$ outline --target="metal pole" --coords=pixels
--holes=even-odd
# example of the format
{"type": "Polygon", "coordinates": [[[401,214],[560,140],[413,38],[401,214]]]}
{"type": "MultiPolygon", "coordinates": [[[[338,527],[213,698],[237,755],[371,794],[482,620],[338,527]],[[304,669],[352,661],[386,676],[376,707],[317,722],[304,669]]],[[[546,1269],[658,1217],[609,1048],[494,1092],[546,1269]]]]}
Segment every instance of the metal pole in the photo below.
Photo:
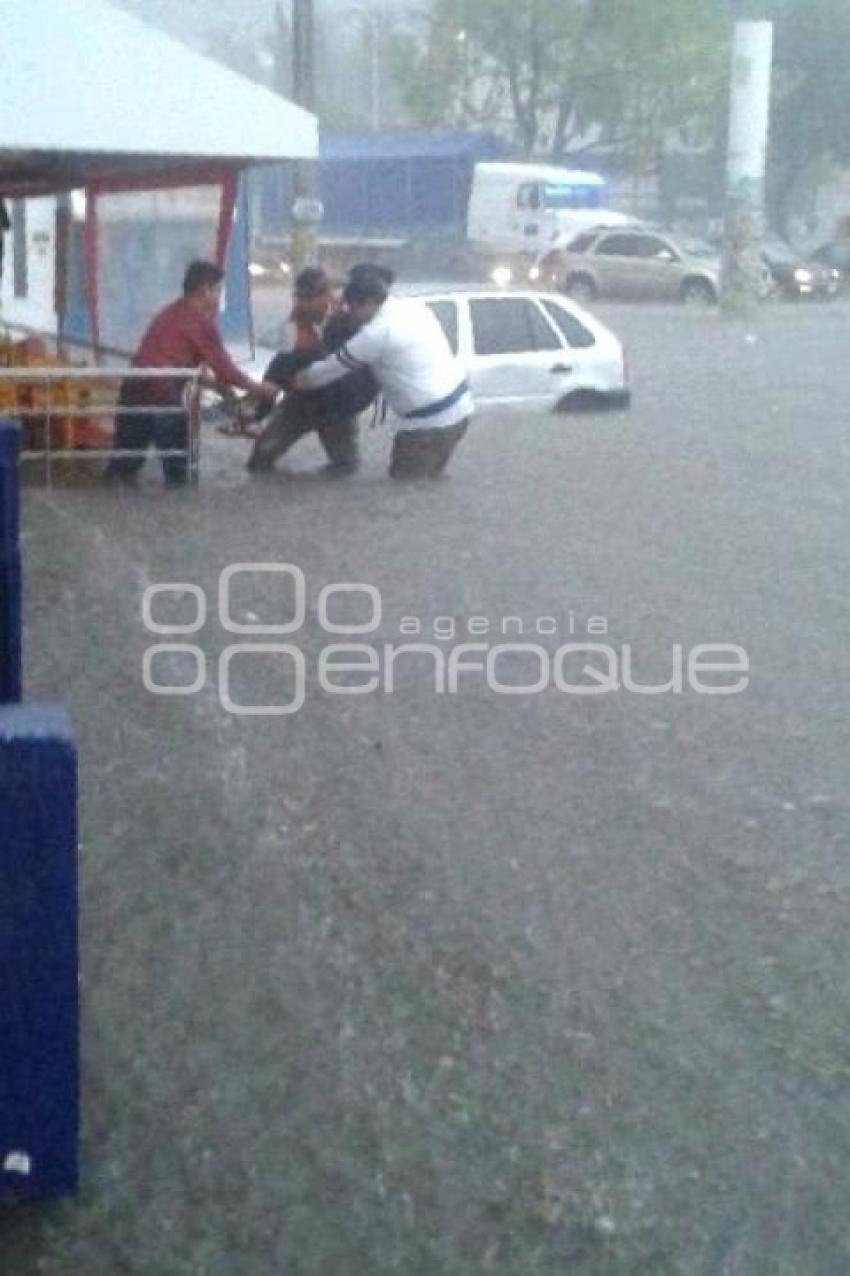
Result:
{"type": "Polygon", "coordinates": [[[44,378],[45,407],[46,411],[45,420],[45,482],[47,487],[51,487],[52,477],[52,413],[51,409],[52,393],[51,383],[46,372],[44,378]]]}
{"type": "Polygon", "coordinates": [[[379,132],[381,121],[380,47],[380,12],[374,8],[369,15],[368,22],[370,53],[370,87],[371,109],[371,128],[373,132],[379,132]]]}
{"type": "MultiPolygon", "coordinates": [[[[294,187],[292,247],[293,266],[296,273],[306,265],[315,264],[317,260],[316,167],[314,160],[294,160],[294,187]]],[[[315,111],[315,29],[313,0],[292,0],[293,32],[293,96],[296,103],[311,112],[315,111]]]]}
{"type": "Polygon", "coordinates": [[[723,263],[723,305],[728,311],[739,313],[750,310],[759,298],[763,273],[761,255],[765,166],[769,119],[773,37],[773,24],[768,21],[740,21],[735,24],[733,39],[723,263]]]}

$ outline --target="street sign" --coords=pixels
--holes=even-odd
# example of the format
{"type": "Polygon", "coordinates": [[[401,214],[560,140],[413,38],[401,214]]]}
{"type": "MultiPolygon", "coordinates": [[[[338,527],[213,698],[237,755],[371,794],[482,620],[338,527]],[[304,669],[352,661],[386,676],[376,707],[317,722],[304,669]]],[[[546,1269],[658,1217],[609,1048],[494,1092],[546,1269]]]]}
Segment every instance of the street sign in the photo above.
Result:
{"type": "Polygon", "coordinates": [[[324,207],[321,199],[308,197],[299,197],[294,200],[292,207],[292,215],[294,220],[303,224],[316,224],[320,222],[324,214],[324,207]]]}

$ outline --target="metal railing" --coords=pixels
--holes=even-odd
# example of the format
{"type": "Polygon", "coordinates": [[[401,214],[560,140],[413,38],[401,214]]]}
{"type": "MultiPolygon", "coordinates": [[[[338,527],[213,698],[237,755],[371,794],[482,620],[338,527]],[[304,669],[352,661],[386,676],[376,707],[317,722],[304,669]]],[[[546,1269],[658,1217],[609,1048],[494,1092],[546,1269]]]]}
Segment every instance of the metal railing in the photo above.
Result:
{"type": "Polygon", "coordinates": [[[105,368],[35,364],[0,368],[0,414],[20,420],[24,434],[21,461],[43,461],[45,482],[50,485],[54,464],[70,460],[99,461],[148,455],[148,445],[143,449],[116,448],[105,443],[113,435],[117,416],[166,416],[184,410],[187,424],[185,448],[155,448],[158,458],[181,458],[186,461],[188,482],[197,484],[199,476],[200,410],[200,370],[196,368],[147,368],[120,366],[105,368]],[[121,384],[133,380],[167,380],[184,382],[180,405],[125,406],[118,401],[121,384]],[[80,445],[81,430],[74,423],[103,422],[102,429],[91,432],[97,437],[93,446],[80,445]]]}

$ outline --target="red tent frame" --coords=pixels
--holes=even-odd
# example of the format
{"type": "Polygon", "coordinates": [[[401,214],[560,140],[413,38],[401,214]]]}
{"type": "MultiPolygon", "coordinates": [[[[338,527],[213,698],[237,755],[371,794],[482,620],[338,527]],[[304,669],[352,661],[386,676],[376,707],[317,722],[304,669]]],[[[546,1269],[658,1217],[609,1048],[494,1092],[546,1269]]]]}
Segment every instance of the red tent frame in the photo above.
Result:
{"type": "Polygon", "coordinates": [[[85,184],[86,205],[84,227],[84,260],[85,294],[90,323],[93,349],[96,359],[100,346],[100,305],[98,280],[99,236],[98,201],[102,195],[171,189],[189,186],[213,185],[221,188],[214,254],[215,264],[224,269],[238,191],[239,166],[231,164],[213,164],[202,166],[192,164],[182,168],[170,165],[166,175],[146,174],[98,178],[85,184]]]}

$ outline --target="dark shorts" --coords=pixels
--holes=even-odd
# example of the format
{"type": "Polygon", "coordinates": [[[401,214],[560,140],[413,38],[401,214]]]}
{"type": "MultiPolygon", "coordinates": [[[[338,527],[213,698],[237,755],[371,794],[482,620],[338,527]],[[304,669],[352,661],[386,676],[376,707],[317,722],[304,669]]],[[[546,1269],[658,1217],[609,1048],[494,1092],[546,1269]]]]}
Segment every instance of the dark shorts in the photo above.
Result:
{"type": "Polygon", "coordinates": [[[252,471],[267,470],[296,443],[303,437],[313,432],[317,434],[327,455],[330,466],[339,472],[353,472],[359,465],[358,428],[356,417],[325,417],[310,394],[290,394],[272,413],[262,433],[256,441],[248,466],[252,471]]]}
{"type": "Polygon", "coordinates": [[[395,435],[391,457],[389,473],[393,479],[435,478],[443,472],[455,448],[467,431],[469,423],[466,419],[452,426],[443,428],[400,430],[395,435]]]}
{"type": "MultiPolygon", "coordinates": [[[[143,467],[148,448],[154,445],[160,452],[181,451],[188,449],[188,421],[186,413],[179,407],[170,410],[156,409],[149,414],[144,411],[145,404],[137,405],[132,390],[128,391],[125,385],[120,392],[113,445],[116,451],[134,451],[136,455],[111,458],[106,472],[110,478],[133,479],[143,467]],[[122,412],[120,408],[132,408],[132,412],[122,412]]],[[[188,478],[188,456],[161,456],[165,480],[170,484],[184,485],[188,478]]]]}

